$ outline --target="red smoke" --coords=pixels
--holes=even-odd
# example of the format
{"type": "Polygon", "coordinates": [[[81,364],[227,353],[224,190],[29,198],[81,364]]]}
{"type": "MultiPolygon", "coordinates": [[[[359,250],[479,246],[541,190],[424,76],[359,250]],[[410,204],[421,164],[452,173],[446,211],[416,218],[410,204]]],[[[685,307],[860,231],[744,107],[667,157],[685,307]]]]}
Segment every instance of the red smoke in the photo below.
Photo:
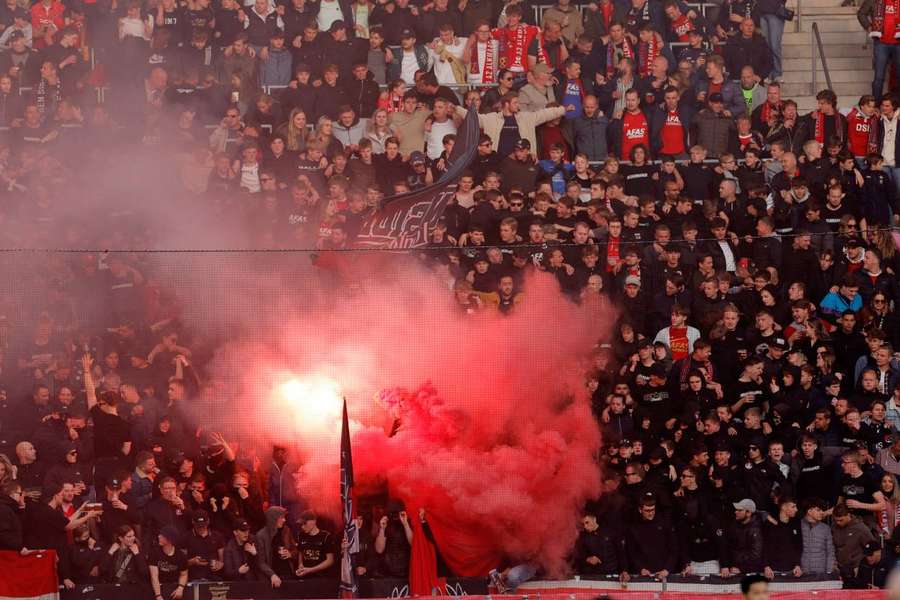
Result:
{"type": "Polygon", "coordinates": [[[347,399],[353,432],[354,469],[360,493],[388,484],[391,495],[404,500],[411,515],[420,507],[426,508],[442,553],[460,575],[483,575],[502,553],[519,560],[536,560],[554,574],[562,573],[577,532],[578,510],[600,491],[596,460],[600,439],[584,387],[583,360],[614,317],[600,308],[580,308],[561,297],[554,279],[541,273],[527,282],[525,299],[508,318],[491,311],[473,316],[461,315],[447,286],[418,271],[394,273],[389,284],[361,284],[342,296],[305,300],[321,307],[281,327],[277,344],[238,344],[221,353],[222,374],[240,373],[240,395],[255,407],[239,414],[258,414],[259,423],[252,423],[256,440],[290,442],[303,458],[301,492],[314,507],[336,513],[338,498],[338,393],[305,398],[297,381],[336,382],[347,399]],[[394,437],[387,437],[395,414],[403,424],[394,437]],[[318,403],[312,413],[303,403],[318,403]]]}

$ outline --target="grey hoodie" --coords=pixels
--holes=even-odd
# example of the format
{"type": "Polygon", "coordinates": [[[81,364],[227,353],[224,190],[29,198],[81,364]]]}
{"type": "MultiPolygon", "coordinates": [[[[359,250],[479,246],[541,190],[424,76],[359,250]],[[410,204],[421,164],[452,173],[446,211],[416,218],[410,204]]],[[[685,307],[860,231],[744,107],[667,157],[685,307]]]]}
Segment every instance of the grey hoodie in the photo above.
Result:
{"type": "MultiPolygon", "coordinates": [[[[274,506],[267,509],[265,513],[266,521],[266,526],[257,532],[255,543],[257,550],[257,564],[260,571],[266,578],[270,578],[275,573],[272,567],[273,555],[273,546],[272,541],[278,530],[276,526],[279,517],[286,516],[287,512],[283,507],[274,506]]],[[[283,545],[290,547],[289,540],[293,541],[290,535],[284,535],[284,540],[283,545]]],[[[284,533],[286,528],[282,528],[282,533],[284,533]]]]}

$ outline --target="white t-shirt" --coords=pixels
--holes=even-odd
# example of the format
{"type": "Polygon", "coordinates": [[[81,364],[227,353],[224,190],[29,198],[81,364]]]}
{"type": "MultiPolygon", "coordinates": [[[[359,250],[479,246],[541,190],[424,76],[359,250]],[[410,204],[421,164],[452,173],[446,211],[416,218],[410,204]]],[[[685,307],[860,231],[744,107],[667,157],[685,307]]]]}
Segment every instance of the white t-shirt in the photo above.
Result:
{"type": "Polygon", "coordinates": [[[401,63],[401,79],[408,85],[415,85],[415,74],[419,67],[414,50],[406,51],[401,50],[402,54],[401,63]]]}
{"type": "Polygon", "coordinates": [[[428,158],[434,160],[438,159],[443,151],[443,146],[442,141],[445,135],[457,133],[457,127],[452,119],[448,118],[446,122],[440,123],[436,121],[432,123],[430,132],[426,134],[426,153],[428,158]]]}
{"type": "MultiPolygon", "coordinates": [[[[428,50],[432,57],[434,68],[434,73],[440,85],[453,85],[457,84],[450,62],[441,60],[438,54],[430,48],[428,50]]],[[[444,48],[448,53],[461,61],[465,47],[466,41],[462,38],[454,38],[454,45],[444,45],[444,48]]]]}
{"type": "MultiPolygon", "coordinates": [[[[320,31],[328,31],[334,21],[343,20],[343,14],[341,10],[340,3],[336,0],[321,0],[320,9],[317,16],[317,23],[320,31]]],[[[352,32],[348,31],[348,34],[352,35],[352,32]]]]}

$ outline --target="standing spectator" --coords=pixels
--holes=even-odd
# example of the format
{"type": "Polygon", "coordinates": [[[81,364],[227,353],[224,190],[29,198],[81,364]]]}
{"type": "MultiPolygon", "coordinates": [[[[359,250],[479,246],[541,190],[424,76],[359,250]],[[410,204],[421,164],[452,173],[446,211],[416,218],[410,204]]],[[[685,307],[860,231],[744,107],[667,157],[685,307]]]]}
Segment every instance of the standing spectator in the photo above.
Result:
{"type": "Polygon", "coordinates": [[[764,565],[763,548],[763,536],[760,518],[756,511],[756,505],[753,500],[745,499],[733,504],[734,508],[734,522],[726,531],[726,545],[727,551],[722,565],[723,575],[726,568],[731,575],[744,573],[759,572],[764,565]]]}
{"type": "Polygon", "coordinates": [[[863,2],[857,14],[859,22],[873,40],[874,62],[874,77],[872,85],[872,95],[880,101],[883,94],[884,85],[888,68],[895,68],[900,62],[900,58],[898,40],[896,36],[898,29],[898,18],[896,6],[891,0],[874,0],[870,3],[863,2]]]}
{"type": "Polygon", "coordinates": [[[608,154],[607,147],[607,133],[609,125],[609,118],[600,110],[598,98],[593,95],[586,95],[583,100],[583,113],[573,119],[571,125],[576,153],[586,154],[589,161],[596,162],[605,160],[608,154]]]}
{"type": "Polygon", "coordinates": [[[870,542],[875,541],[871,531],[863,522],[851,514],[850,510],[844,503],[838,503],[832,511],[833,522],[832,529],[832,535],[834,543],[836,562],[842,579],[848,580],[852,578],[862,560],[864,547],[870,542]]]}
{"type": "Polygon", "coordinates": [[[225,542],[219,533],[210,529],[210,519],[208,511],[200,509],[194,512],[192,516],[192,529],[184,538],[183,544],[188,560],[189,579],[193,581],[198,580],[210,580],[218,578],[224,565],[223,560],[225,542]]]}
{"type": "Polygon", "coordinates": [[[649,120],[644,112],[640,107],[640,96],[638,91],[630,88],[624,95],[624,110],[618,117],[614,117],[609,128],[609,137],[612,153],[623,160],[628,160],[633,149],[639,145],[646,149],[650,147],[650,129],[649,120]]]}
{"type": "Polygon", "coordinates": [[[832,573],[836,568],[835,551],[831,530],[827,524],[823,522],[826,513],[824,501],[817,498],[810,498],[804,504],[804,515],[801,521],[802,548],[801,567],[803,573],[820,575],[832,573]]]}
{"type": "Polygon", "coordinates": [[[677,537],[668,519],[657,513],[657,501],[653,494],[648,494],[640,498],[638,509],[640,517],[626,531],[626,549],[629,560],[630,572],[645,577],[665,578],[677,568],[677,537]]]}
{"type": "Polygon", "coordinates": [[[721,55],[713,55],[708,58],[705,68],[707,79],[697,84],[696,89],[697,101],[702,104],[707,104],[711,99],[713,94],[721,94],[724,109],[731,117],[735,117],[746,111],[746,104],[740,91],[739,85],[727,78],[725,68],[725,62],[721,55]]]}
{"type": "MultiPolygon", "coordinates": [[[[317,522],[317,516],[311,511],[305,511],[300,517],[298,523],[301,532],[298,539],[299,565],[296,574],[299,578],[326,577],[335,563],[335,557],[337,549],[332,536],[329,532],[319,529],[317,522]]],[[[406,514],[401,512],[401,516],[406,514]]]]}
{"type": "Polygon", "coordinates": [[[575,570],[582,575],[618,575],[623,581],[627,581],[628,577],[624,534],[612,523],[606,524],[601,528],[598,524],[597,516],[587,512],[582,519],[582,529],[576,542],[575,553],[575,570]]]}
{"type": "Polygon", "coordinates": [[[284,578],[290,578],[293,570],[292,563],[297,553],[292,533],[286,525],[286,510],[279,506],[272,506],[266,510],[266,525],[256,533],[255,540],[258,551],[258,565],[261,573],[270,583],[273,588],[279,588],[284,578]]]}
{"type": "Polygon", "coordinates": [[[710,157],[717,158],[727,151],[730,144],[730,140],[735,130],[733,115],[726,110],[723,95],[717,92],[709,95],[709,106],[700,110],[694,118],[692,123],[693,131],[692,136],[698,144],[704,147],[710,157]]]}
{"type": "Polygon", "coordinates": [[[20,483],[14,480],[10,480],[3,483],[0,489],[0,550],[8,550],[17,552],[25,547],[24,542],[22,516],[26,505],[24,491],[20,483]]]}
{"type": "Polygon", "coordinates": [[[152,546],[148,558],[148,565],[151,585],[154,595],[154,600],[163,600],[161,584],[178,583],[170,597],[176,600],[182,599],[188,580],[188,565],[187,558],[178,546],[176,545],[181,536],[178,530],[170,526],[166,526],[160,530],[158,537],[158,545],[152,546]]]}
{"type": "Polygon", "coordinates": [[[417,71],[428,71],[432,65],[432,60],[425,45],[416,43],[416,37],[412,29],[405,29],[400,32],[400,47],[393,54],[393,59],[389,66],[388,79],[402,79],[406,84],[411,86],[416,84],[415,75],[417,71]]]}
{"type": "Polygon", "coordinates": [[[688,101],[682,101],[682,97],[677,88],[669,86],[664,89],[663,103],[655,107],[651,113],[651,149],[655,155],[665,155],[672,156],[677,159],[683,159],[687,157],[690,146],[690,135],[693,116],[693,112],[688,101]]]}
{"type": "Polygon", "coordinates": [[[740,33],[728,40],[724,50],[724,55],[728,72],[733,75],[740,75],[744,67],[751,66],[757,77],[761,80],[769,77],[773,67],[772,52],[765,38],[755,33],[755,24],[753,19],[748,17],[743,19],[740,24],[740,33]]]}
{"type": "Polygon", "coordinates": [[[244,519],[238,519],[234,524],[231,537],[225,546],[223,555],[224,561],[223,574],[226,581],[260,581],[259,558],[255,543],[251,540],[251,527],[248,521],[244,519]]]}
{"type": "Polygon", "coordinates": [[[832,91],[825,89],[816,94],[817,109],[804,116],[800,122],[800,131],[798,137],[804,143],[810,140],[814,140],[824,145],[828,140],[837,139],[842,141],[847,138],[847,120],[838,110],[836,94],[832,91]]]}
{"type": "Polygon", "coordinates": [[[545,9],[542,18],[542,26],[546,27],[550,21],[554,21],[560,24],[562,36],[566,46],[570,47],[574,46],[577,40],[584,32],[584,28],[582,14],[578,7],[572,6],[571,0],[557,0],[556,4],[545,9]]]}
{"type": "Polygon", "coordinates": [[[802,576],[803,572],[801,567],[803,543],[801,528],[801,519],[797,518],[798,508],[796,502],[790,496],[785,496],[778,502],[778,513],[767,517],[763,524],[763,553],[765,565],[764,571],[767,577],[772,578],[775,572],[790,572],[796,577],[802,576]]]}
{"type": "Polygon", "coordinates": [[[528,83],[519,90],[519,102],[523,111],[530,112],[534,112],[546,108],[548,105],[557,101],[552,83],[552,69],[545,64],[541,63],[532,67],[529,72],[528,76],[528,83]]]}
{"type": "MultiPolygon", "coordinates": [[[[501,156],[509,156],[520,138],[528,141],[533,150],[536,146],[535,126],[563,117],[567,109],[563,107],[546,108],[535,112],[527,112],[520,109],[518,93],[510,92],[501,100],[501,111],[479,115],[479,122],[485,134],[491,138],[494,150],[501,156]]],[[[457,112],[460,116],[464,116],[465,110],[457,106],[457,112]]]]}

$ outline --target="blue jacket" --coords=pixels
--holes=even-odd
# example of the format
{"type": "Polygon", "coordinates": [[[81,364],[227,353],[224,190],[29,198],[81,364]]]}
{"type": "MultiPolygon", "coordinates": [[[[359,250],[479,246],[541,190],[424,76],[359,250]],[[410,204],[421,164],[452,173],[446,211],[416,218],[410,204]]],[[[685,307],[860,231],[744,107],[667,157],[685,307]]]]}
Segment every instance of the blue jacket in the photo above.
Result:
{"type": "Polygon", "coordinates": [[[261,86],[287,86],[291,80],[292,56],[290,52],[286,48],[275,52],[270,46],[268,49],[268,59],[259,61],[259,77],[261,86]]]}

